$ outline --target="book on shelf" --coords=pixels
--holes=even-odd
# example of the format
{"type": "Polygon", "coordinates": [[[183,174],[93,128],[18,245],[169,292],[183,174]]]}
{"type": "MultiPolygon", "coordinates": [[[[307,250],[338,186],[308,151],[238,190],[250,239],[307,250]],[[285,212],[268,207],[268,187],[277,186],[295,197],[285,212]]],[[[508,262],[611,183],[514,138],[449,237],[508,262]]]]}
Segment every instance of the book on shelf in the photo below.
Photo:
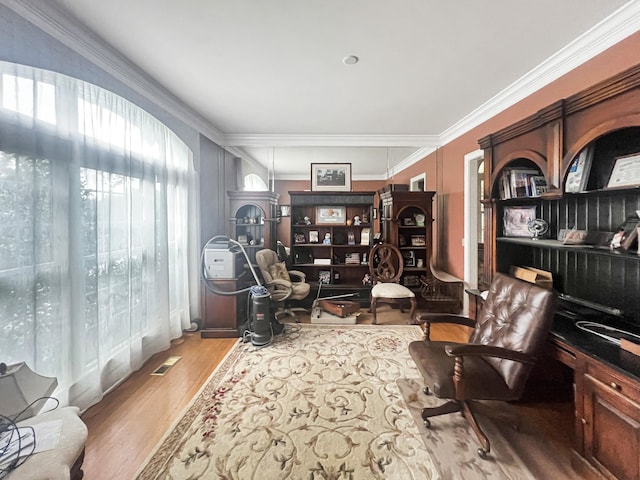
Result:
{"type": "Polygon", "coordinates": [[[583,191],[586,189],[589,175],[593,158],[593,146],[587,146],[581,151],[571,165],[567,177],[565,184],[565,192],[570,193],[575,193],[583,191]]]}
{"type": "Polygon", "coordinates": [[[503,172],[498,185],[500,198],[504,199],[535,197],[546,191],[547,187],[545,179],[539,170],[527,168],[506,168],[503,172]]]}
{"type": "Polygon", "coordinates": [[[514,168],[509,170],[511,193],[511,198],[523,198],[532,196],[529,178],[532,176],[541,174],[538,170],[530,169],[518,169],[514,168]]]}
{"type": "Polygon", "coordinates": [[[542,175],[533,175],[529,177],[529,181],[531,190],[531,197],[538,197],[547,191],[547,185],[545,177],[542,175]]]}

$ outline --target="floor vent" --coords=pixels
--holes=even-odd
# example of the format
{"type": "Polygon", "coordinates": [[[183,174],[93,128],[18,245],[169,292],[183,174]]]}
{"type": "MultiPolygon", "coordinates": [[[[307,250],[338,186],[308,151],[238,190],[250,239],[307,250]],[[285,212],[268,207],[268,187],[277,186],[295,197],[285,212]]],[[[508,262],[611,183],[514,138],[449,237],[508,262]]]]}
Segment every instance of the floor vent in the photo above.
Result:
{"type": "Polygon", "coordinates": [[[158,376],[162,376],[166,374],[170,368],[178,362],[181,358],[181,356],[170,356],[157,368],[150,375],[158,376]]]}

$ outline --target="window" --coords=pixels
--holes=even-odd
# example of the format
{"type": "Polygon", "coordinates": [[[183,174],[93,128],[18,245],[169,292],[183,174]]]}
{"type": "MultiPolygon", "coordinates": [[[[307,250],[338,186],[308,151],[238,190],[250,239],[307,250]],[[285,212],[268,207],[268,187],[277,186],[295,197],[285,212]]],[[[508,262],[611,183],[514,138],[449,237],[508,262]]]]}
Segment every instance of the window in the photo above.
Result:
{"type": "Polygon", "coordinates": [[[188,188],[192,173],[191,152],[179,138],[157,120],[127,100],[94,85],[59,74],[0,61],[1,89],[0,128],[10,133],[0,138],[0,350],[6,363],[26,362],[41,374],[58,377],[60,400],[85,408],[99,400],[102,395],[154,353],[162,349],[190,323],[187,249],[188,188]]]}
{"type": "Polygon", "coordinates": [[[244,184],[244,191],[267,191],[268,187],[262,178],[256,174],[251,174],[245,175],[244,184]]]}

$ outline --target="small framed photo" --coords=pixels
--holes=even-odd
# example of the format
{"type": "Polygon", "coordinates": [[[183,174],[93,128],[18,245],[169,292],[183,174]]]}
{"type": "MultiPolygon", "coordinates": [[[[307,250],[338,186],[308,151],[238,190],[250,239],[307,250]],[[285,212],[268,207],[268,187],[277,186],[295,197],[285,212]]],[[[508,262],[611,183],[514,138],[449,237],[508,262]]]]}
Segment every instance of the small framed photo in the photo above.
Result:
{"type": "Polygon", "coordinates": [[[623,187],[640,185],[640,153],[636,153],[634,154],[618,157],[615,162],[611,175],[607,184],[607,188],[623,187]]]}
{"type": "Polygon", "coordinates": [[[426,246],[426,237],[423,235],[412,235],[410,238],[411,242],[411,246],[416,246],[421,247],[426,246]]]}
{"type": "Polygon", "coordinates": [[[329,271],[320,271],[319,274],[318,282],[321,284],[330,284],[331,280],[331,272],[329,271]]]}
{"type": "Polygon", "coordinates": [[[291,215],[291,209],[290,205],[280,205],[280,216],[283,217],[290,217],[291,215]]]}
{"type": "Polygon", "coordinates": [[[407,217],[403,218],[403,225],[406,226],[415,226],[416,224],[414,218],[410,217],[407,217]]]}
{"type": "Polygon", "coordinates": [[[531,206],[524,206],[504,207],[503,218],[503,235],[509,237],[531,237],[532,235],[529,229],[529,222],[535,220],[536,216],[536,205],[531,206]]]}
{"type": "Polygon", "coordinates": [[[309,243],[318,243],[319,241],[319,232],[316,230],[310,230],[309,233],[309,243]]]}
{"type": "Polygon", "coordinates": [[[343,191],[350,192],[352,187],[351,163],[311,163],[311,191],[343,191]]]}
{"type": "Polygon", "coordinates": [[[343,206],[337,207],[326,206],[317,207],[316,214],[316,224],[327,224],[342,225],[346,224],[346,220],[345,211],[347,209],[343,206]]]}

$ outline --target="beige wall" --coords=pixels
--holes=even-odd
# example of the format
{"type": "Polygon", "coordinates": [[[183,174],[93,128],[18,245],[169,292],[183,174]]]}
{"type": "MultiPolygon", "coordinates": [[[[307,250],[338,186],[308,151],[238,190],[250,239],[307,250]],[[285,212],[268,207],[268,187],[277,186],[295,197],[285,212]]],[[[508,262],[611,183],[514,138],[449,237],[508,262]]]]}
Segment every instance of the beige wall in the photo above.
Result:
{"type": "Polygon", "coordinates": [[[640,32],[638,32],[511,107],[497,115],[403,171],[394,176],[393,183],[409,183],[410,178],[425,171],[427,178],[427,189],[437,191],[434,209],[436,219],[434,226],[439,232],[436,264],[453,275],[463,279],[464,272],[462,239],[464,235],[463,217],[464,207],[464,155],[478,149],[478,139],[496,131],[532,114],[558,100],[565,98],[609,77],[640,63],[640,32]]]}

